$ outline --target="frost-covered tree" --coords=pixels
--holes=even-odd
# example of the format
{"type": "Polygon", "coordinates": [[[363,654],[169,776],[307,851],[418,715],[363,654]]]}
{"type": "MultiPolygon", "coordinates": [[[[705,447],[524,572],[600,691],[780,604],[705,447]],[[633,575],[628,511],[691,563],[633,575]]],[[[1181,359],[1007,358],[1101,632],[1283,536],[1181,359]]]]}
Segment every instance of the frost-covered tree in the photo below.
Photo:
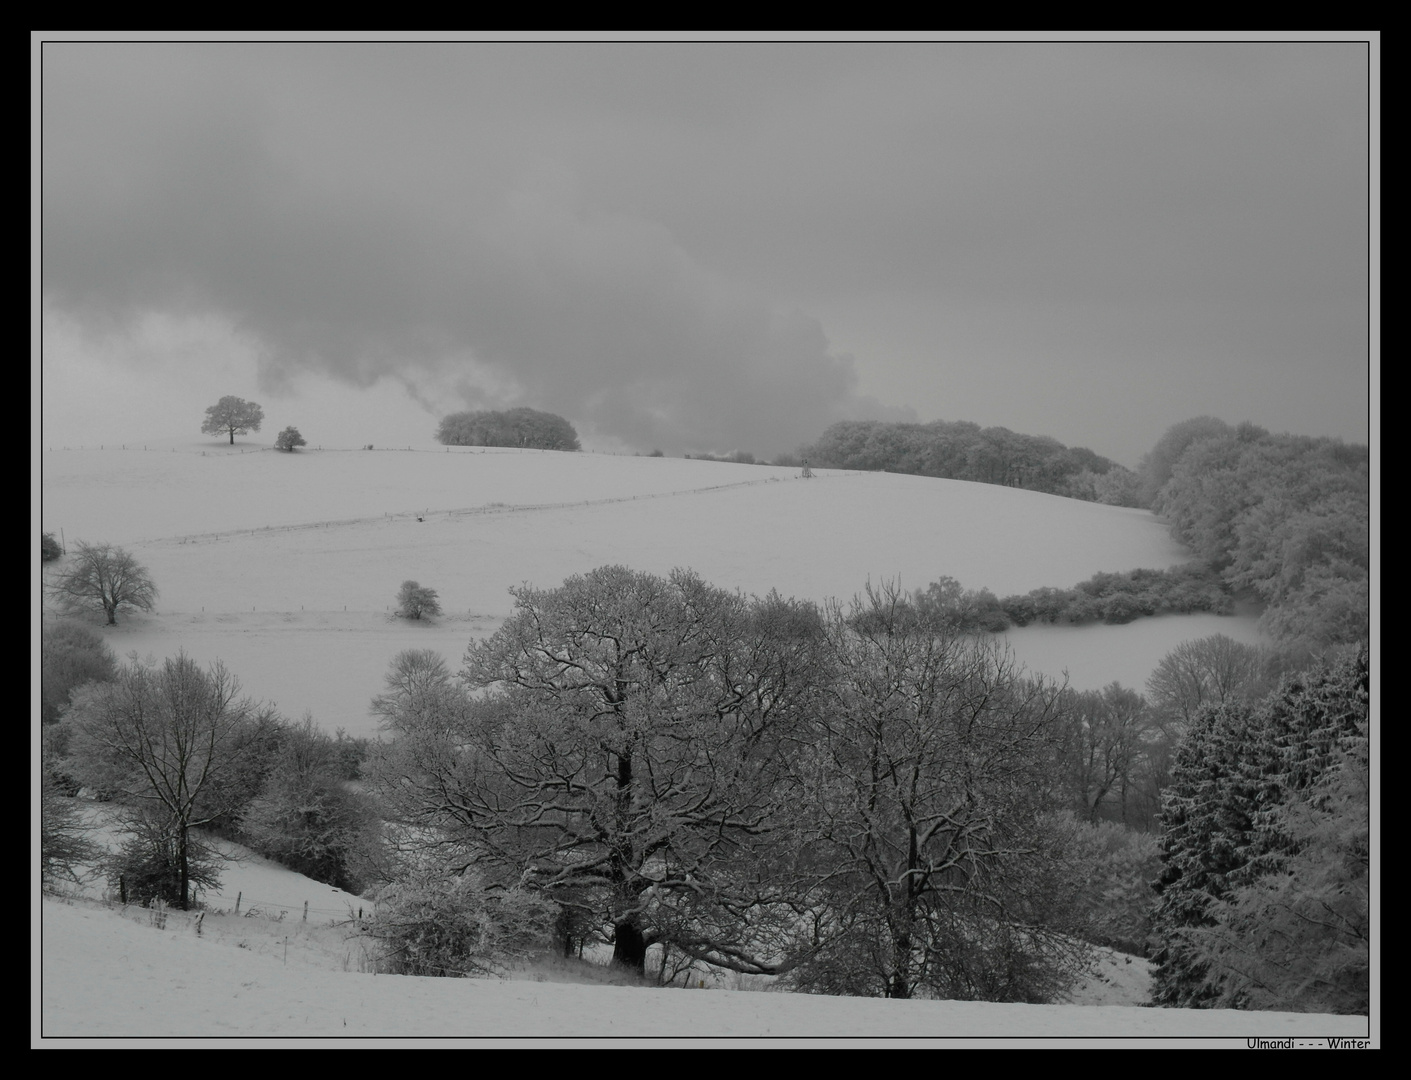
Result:
{"type": "Polygon", "coordinates": [[[404,618],[416,620],[427,619],[442,614],[436,590],[421,586],[415,581],[409,580],[403,582],[397,597],[397,614],[404,618]]]}
{"type": "Polygon", "coordinates": [[[258,404],[233,396],[226,396],[221,398],[217,404],[207,408],[201,431],[206,434],[215,435],[229,434],[229,445],[233,445],[235,435],[259,430],[264,417],[262,409],[258,404]]]}
{"type": "Polygon", "coordinates": [[[1101,691],[1069,692],[1061,699],[1059,728],[1062,734],[1060,757],[1066,787],[1076,806],[1092,824],[1107,817],[1131,824],[1140,818],[1144,768],[1154,719],[1143,696],[1114,682],[1101,691]]]}
{"type": "Polygon", "coordinates": [[[126,606],[151,612],[159,592],[146,567],[142,565],[125,549],[105,544],[76,543],[66,568],[55,575],[48,587],[49,595],[66,611],[79,611],[98,606],[105,612],[107,625],[116,625],[118,611],[126,606]]]}
{"type": "Polygon", "coordinates": [[[808,717],[818,639],[816,611],[775,597],[755,602],[710,587],[688,572],[665,579],[607,566],[550,590],[516,589],[516,612],[494,636],[468,649],[461,679],[454,679],[434,654],[403,654],[389,676],[389,691],[374,703],[392,737],[371,769],[383,794],[411,835],[434,842],[452,870],[474,868],[496,882],[520,881],[612,938],[615,962],[642,973],[648,947],[663,942],[695,958],[744,971],[772,971],[782,960],[777,933],[793,932],[795,891],[784,883],[798,854],[787,826],[800,808],[787,760],[808,717]]]}
{"type": "Polygon", "coordinates": [[[1365,849],[1366,804],[1357,799],[1359,753],[1364,754],[1369,695],[1367,653],[1365,649],[1285,679],[1278,690],[1255,705],[1235,703],[1201,709],[1178,753],[1172,787],[1163,795],[1163,862],[1154,926],[1158,942],[1153,998],[1163,1005],[1305,1009],[1333,999],[1348,1002],[1348,987],[1365,986],[1365,879],[1359,876],[1365,849]],[[1311,990],[1309,961],[1322,947],[1321,990],[1311,990]],[[1322,926],[1300,925],[1334,894],[1341,898],[1319,916],[1322,926]],[[1340,838],[1349,845],[1336,856],[1329,846],[1340,838]]]}
{"type": "Polygon", "coordinates": [[[292,453],[297,447],[306,445],[306,441],[296,427],[288,426],[276,438],[275,447],[280,450],[292,453]]]}
{"type": "Polygon", "coordinates": [[[1357,734],[1344,738],[1335,759],[1303,797],[1276,804],[1262,824],[1280,836],[1286,851],[1268,873],[1233,889],[1209,910],[1213,925],[1191,933],[1195,954],[1204,962],[1222,1001],[1246,1003],[1249,1008],[1367,1015],[1370,1004],[1370,834],[1369,762],[1366,723],[1361,722],[1357,734]]]}

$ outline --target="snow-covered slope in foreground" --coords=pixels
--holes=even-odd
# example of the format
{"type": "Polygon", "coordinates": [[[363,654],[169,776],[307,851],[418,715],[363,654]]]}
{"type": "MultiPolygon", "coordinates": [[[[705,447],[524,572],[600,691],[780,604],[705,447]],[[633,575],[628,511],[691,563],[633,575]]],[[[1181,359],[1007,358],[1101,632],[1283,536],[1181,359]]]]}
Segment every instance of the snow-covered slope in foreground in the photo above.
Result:
{"type": "Polygon", "coordinates": [[[43,1038],[204,1038],[343,1037],[529,1039],[551,1037],[598,1038],[902,1038],[994,1040],[1022,1038],[1073,1039],[1323,1039],[1331,1035],[1366,1036],[1366,1017],[1088,1006],[1041,1006],[816,997],[781,993],[638,988],[534,981],[413,978],[327,970],[200,937],[173,921],[163,931],[125,919],[116,912],[66,904],[46,897],[43,903],[43,1038]]]}

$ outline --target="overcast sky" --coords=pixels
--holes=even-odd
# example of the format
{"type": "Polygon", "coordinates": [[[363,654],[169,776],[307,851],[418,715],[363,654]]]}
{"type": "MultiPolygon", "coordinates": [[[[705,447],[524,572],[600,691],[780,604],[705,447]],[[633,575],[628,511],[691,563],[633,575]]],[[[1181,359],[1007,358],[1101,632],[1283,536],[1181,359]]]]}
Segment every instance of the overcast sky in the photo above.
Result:
{"type": "Polygon", "coordinates": [[[1083,445],[1133,467],[1169,424],[1203,413],[1291,432],[1368,441],[1369,51],[1365,42],[1167,43],[48,43],[40,47],[44,445],[199,438],[204,407],[227,393],[260,401],[267,417],[259,442],[294,423],[315,446],[426,441],[447,412],[524,405],[566,415],[591,449],[777,453],[812,440],[838,418],[969,420],[1083,445]]]}

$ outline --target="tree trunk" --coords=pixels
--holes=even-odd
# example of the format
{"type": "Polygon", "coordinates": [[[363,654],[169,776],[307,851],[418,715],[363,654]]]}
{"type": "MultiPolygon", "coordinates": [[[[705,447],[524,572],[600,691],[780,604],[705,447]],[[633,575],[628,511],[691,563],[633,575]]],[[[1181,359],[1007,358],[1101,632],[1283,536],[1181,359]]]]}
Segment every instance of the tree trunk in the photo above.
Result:
{"type": "Polygon", "coordinates": [[[614,925],[614,944],[613,965],[627,968],[644,977],[647,943],[644,934],[634,919],[629,919],[614,925]]]}
{"type": "Polygon", "coordinates": [[[571,916],[566,908],[561,908],[556,921],[555,933],[563,958],[568,959],[573,958],[575,945],[571,916]]]}
{"type": "Polygon", "coordinates": [[[178,859],[180,874],[180,910],[189,910],[188,898],[189,894],[189,867],[187,830],[185,826],[180,825],[178,835],[178,859]]]}

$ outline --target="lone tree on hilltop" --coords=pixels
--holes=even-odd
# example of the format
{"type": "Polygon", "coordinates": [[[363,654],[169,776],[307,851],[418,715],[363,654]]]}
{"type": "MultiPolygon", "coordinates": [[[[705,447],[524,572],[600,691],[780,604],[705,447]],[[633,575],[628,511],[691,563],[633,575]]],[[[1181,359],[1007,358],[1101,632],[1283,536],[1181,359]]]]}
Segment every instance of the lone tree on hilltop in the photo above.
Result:
{"type": "Polygon", "coordinates": [[[440,615],[441,611],[436,590],[422,587],[415,581],[408,580],[403,582],[398,595],[398,615],[410,619],[418,620],[440,615]]]}
{"type": "Polygon", "coordinates": [[[48,588],[51,596],[66,610],[75,611],[100,606],[107,615],[107,625],[115,625],[118,608],[125,606],[151,611],[158,593],[146,567],[139,563],[124,549],[108,545],[92,545],[76,541],[68,569],[58,575],[48,588]]]}
{"type": "Polygon", "coordinates": [[[206,418],[201,429],[204,434],[219,435],[228,432],[230,444],[233,445],[235,435],[259,430],[263,417],[262,409],[258,404],[233,396],[225,396],[215,405],[206,409],[206,418]]]}
{"type": "Polygon", "coordinates": [[[289,425],[277,437],[275,445],[276,449],[292,452],[299,446],[306,446],[306,441],[295,427],[289,425]]]}

